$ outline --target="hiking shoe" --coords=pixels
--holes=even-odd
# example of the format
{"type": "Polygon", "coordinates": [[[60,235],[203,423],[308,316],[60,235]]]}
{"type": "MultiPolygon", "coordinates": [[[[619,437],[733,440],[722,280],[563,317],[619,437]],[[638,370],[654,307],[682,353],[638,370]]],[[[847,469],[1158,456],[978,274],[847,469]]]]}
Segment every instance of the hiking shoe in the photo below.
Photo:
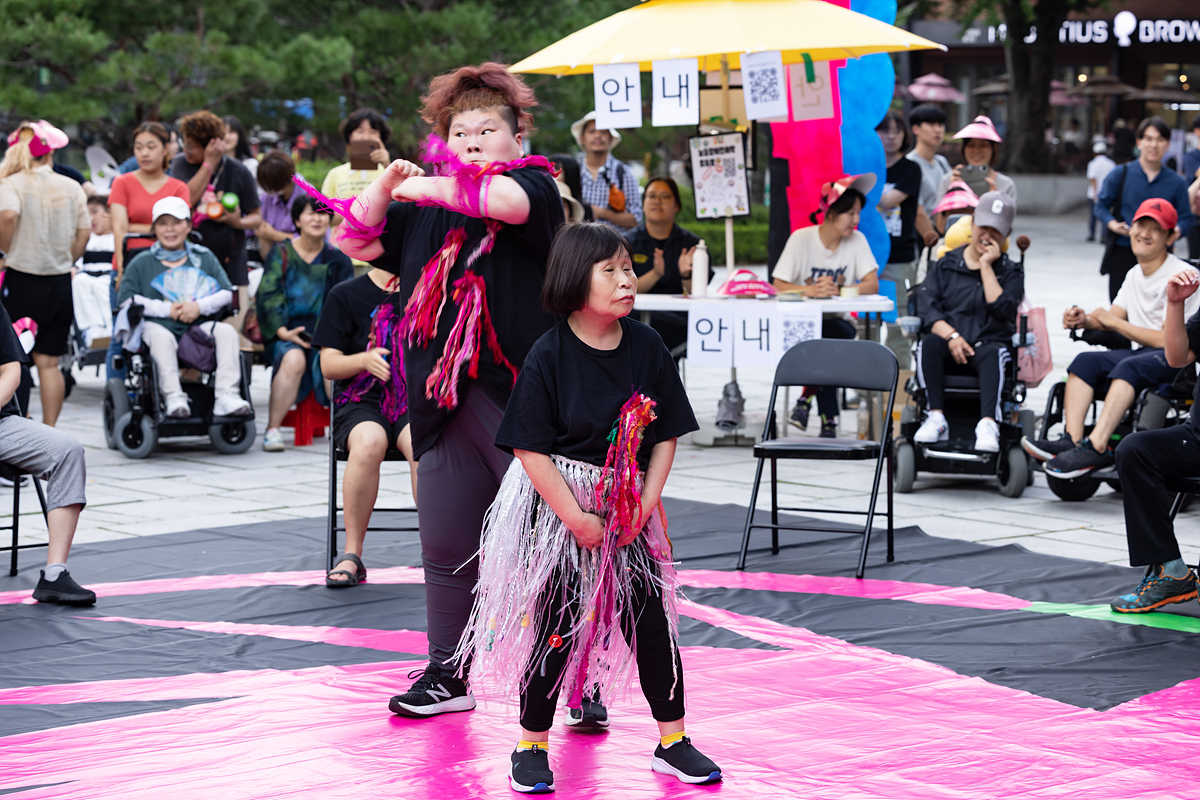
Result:
{"type": "Polygon", "coordinates": [[[1100,453],[1094,449],[1089,439],[1084,439],[1079,445],[1053,458],[1045,464],[1044,471],[1048,474],[1061,479],[1071,479],[1083,476],[1094,470],[1111,466],[1114,462],[1114,458],[1110,450],[1100,453]]]}
{"type": "Polygon", "coordinates": [[[604,705],[597,700],[584,697],[580,708],[568,708],[563,723],[571,730],[578,732],[597,732],[607,729],[609,725],[607,711],[604,705]]]}
{"type": "Polygon", "coordinates": [[[407,692],[390,698],[389,709],[395,714],[412,717],[427,717],[449,712],[466,711],[475,708],[476,702],[466,683],[441,666],[431,663],[423,669],[410,672],[408,678],[417,678],[407,692]]]}
{"type": "Polygon", "coordinates": [[[1197,597],[1197,575],[1189,568],[1187,576],[1183,578],[1175,578],[1165,575],[1161,565],[1153,565],[1147,569],[1145,577],[1132,593],[1120,596],[1109,605],[1114,612],[1125,613],[1142,613],[1152,611],[1168,604],[1184,602],[1197,597]]]}
{"type": "Polygon", "coordinates": [[[821,415],[820,417],[821,423],[819,435],[820,438],[836,438],[838,434],[838,416],[828,417],[821,415]]]}
{"type": "Polygon", "coordinates": [[[948,440],[949,436],[948,429],[948,424],[943,413],[939,412],[929,412],[924,421],[913,436],[914,442],[920,444],[931,444],[948,440]]]}
{"type": "Polygon", "coordinates": [[[1069,436],[1065,435],[1057,439],[1031,439],[1023,435],[1020,441],[1022,449],[1030,456],[1040,462],[1046,462],[1076,447],[1075,443],[1069,436]]]}
{"type": "Polygon", "coordinates": [[[33,598],[39,602],[75,606],[92,606],[96,601],[96,593],[81,586],[70,576],[68,571],[64,569],[54,581],[46,581],[44,569],[40,573],[39,580],[33,592],[33,598]]]}
{"type": "Polygon", "coordinates": [[[651,769],[655,772],[672,775],[682,782],[693,784],[703,784],[721,780],[722,776],[720,768],[691,744],[690,737],[685,736],[669,748],[658,745],[651,760],[651,769]]]}
{"type": "Polygon", "coordinates": [[[554,776],[548,762],[548,752],[541,747],[535,746],[529,749],[514,751],[511,756],[510,785],[514,791],[525,793],[548,793],[554,791],[554,776]]]}
{"type": "Polygon", "coordinates": [[[991,419],[980,419],[975,428],[974,451],[994,453],[999,452],[999,432],[998,423],[991,419]]]}
{"type": "Polygon", "coordinates": [[[806,397],[800,397],[796,402],[789,417],[789,422],[802,430],[807,429],[808,424],[811,411],[811,399],[806,397]]]}

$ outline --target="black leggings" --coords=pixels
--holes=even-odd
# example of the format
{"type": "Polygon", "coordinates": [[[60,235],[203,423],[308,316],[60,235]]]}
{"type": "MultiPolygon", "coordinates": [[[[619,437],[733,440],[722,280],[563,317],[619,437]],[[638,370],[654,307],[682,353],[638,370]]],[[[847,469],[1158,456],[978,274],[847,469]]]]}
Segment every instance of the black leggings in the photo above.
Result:
{"type": "MultiPolygon", "coordinates": [[[[637,663],[640,683],[654,718],[663,723],[684,717],[684,690],[682,666],[677,647],[673,647],[661,595],[657,587],[648,587],[639,582],[634,584],[634,607],[636,620],[631,631],[626,620],[621,628],[627,642],[631,642],[631,634],[636,634],[637,663]]],[[[529,664],[527,685],[520,698],[520,724],[524,729],[534,732],[548,731],[552,725],[559,692],[558,682],[564,668],[567,647],[550,649],[542,662],[529,664]]],[[[566,637],[575,609],[549,610],[538,634],[538,642],[546,641],[555,633],[566,637]]],[[[549,596],[561,596],[561,586],[556,583],[548,591],[549,596]]],[[[637,543],[629,546],[643,546],[637,543]]]]}
{"type": "MultiPolygon", "coordinates": [[[[821,386],[817,387],[805,387],[803,396],[808,397],[815,393],[817,397],[818,412],[826,419],[832,419],[839,416],[839,407],[837,393],[839,387],[831,386],[821,386]]],[[[853,323],[843,318],[835,316],[831,316],[823,318],[821,337],[835,339],[855,339],[857,331],[853,323]]]]}
{"type": "Polygon", "coordinates": [[[1159,564],[1181,557],[1169,511],[1176,492],[1171,487],[1171,476],[1200,474],[1200,441],[1190,423],[1161,429],[1137,432],[1123,438],[1116,449],[1115,456],[1120,475],[1130,561],[1131,566],[1159,564]]]}
{"type": "Polygon", "coordinates": [[[980,416],[998,420],[1002,417],[999,401],[1004,365],[1008,358],[1008,350],[997,342],[983,342],[973,345],[974,355],[963,365],[956,364],[950,354],[948,342],[940,336],[928,334],[922,338],[917,351],[917,364],[918,382],[926,391],[929,409],[945,410],[945,375],[949,372],[956,374],[976,374],[979,380],[980,394],[980,416]]]}

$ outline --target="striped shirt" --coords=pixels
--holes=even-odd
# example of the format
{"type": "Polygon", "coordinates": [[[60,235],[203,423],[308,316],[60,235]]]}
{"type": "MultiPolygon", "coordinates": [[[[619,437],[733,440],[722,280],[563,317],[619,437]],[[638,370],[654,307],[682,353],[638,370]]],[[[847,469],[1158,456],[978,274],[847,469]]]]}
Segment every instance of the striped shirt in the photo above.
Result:
{"type": "Polygon", "coordinates": [[[626,211],[633,214],[636,219],[635,225],[627,228],[619,226],[606,220],[598,220],[623,234],[634,230],[643,220],[640,190],[636,180],[628,166],[622,164],[610,154],[604,166],[597,173],[597,177],[593,178],[590,170],[581,159],[581,201],[586,205],[607,208],[609,203],[609,191],[610,181],[615,184],[624,192],[626,199],[626,211]]]}

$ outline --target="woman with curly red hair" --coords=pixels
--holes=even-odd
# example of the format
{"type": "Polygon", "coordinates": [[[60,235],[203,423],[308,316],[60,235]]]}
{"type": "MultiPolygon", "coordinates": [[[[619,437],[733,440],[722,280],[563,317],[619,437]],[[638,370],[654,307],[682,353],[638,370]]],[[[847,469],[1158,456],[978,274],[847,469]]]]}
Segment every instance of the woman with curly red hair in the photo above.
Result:
{"type": "Polygon", "coordinates": [[[471,610],[482,522],[512,458],[493,444],[518,369],[533,343],[554,323],[539,302],[550,244],[564,217],[550,162],[540,157],[523,158],[523,140],[532,127],[533,91],[499,63],[463,67],[432,80],[421,114],[433,131],[425,147],[425,160],[435,168],[432,176],[410,161],[394,160],[355,201],[328,201],[346,218],[338,243],[349,256],[367,260],[397,276],[399,305],[374,318],[387,322],[380,334],[392,367],[404,370],[413,450],[418,462],[418,504],[425,579],[430,663],[408,691],[391,699],[393,713],[419,717],[474,708],[475,702],[465,681],[467,668],[451,660],[471,610]]]}

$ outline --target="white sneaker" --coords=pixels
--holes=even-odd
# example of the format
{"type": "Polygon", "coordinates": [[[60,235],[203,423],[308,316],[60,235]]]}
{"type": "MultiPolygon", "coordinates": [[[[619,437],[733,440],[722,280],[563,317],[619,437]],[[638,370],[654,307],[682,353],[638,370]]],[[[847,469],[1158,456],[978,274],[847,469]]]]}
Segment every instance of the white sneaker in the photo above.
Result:
{"type": "Polygon", "coordinates": [[[264,436],[263,445],[263,450],[267,452],[283,452],[285,448],[281,431],[278,427],[266,431],[264,436]]]}
{"type": "Polygon", "coordinates": [[[213,416],[247,416],[253,414],[249,403],[238,395],[233,393],[219,393],[214,397],[213,416]]]}
{"type": "Polygon", "coordinates": [[[939,412],[929,412],[925,420],[919,428],[913,438],[916,443],[925,444],[931,444],[948,440],[948,424],[943,413],[939,412]]]}
{"type": "Polygon", "coordinates": [[[186,393],[170,394],[165,397],[166,411],[167,418],[185,418],[191,415],[190,404],[186,393]]]}
{"type": "Polygon", "coordinates": [[[974,449],[978,451],[994,453],[999,451],[998,431],[998,423],[994,420],[985,418],[980,420],[977,424],[975,430],[975,438],[974,449]]]}

